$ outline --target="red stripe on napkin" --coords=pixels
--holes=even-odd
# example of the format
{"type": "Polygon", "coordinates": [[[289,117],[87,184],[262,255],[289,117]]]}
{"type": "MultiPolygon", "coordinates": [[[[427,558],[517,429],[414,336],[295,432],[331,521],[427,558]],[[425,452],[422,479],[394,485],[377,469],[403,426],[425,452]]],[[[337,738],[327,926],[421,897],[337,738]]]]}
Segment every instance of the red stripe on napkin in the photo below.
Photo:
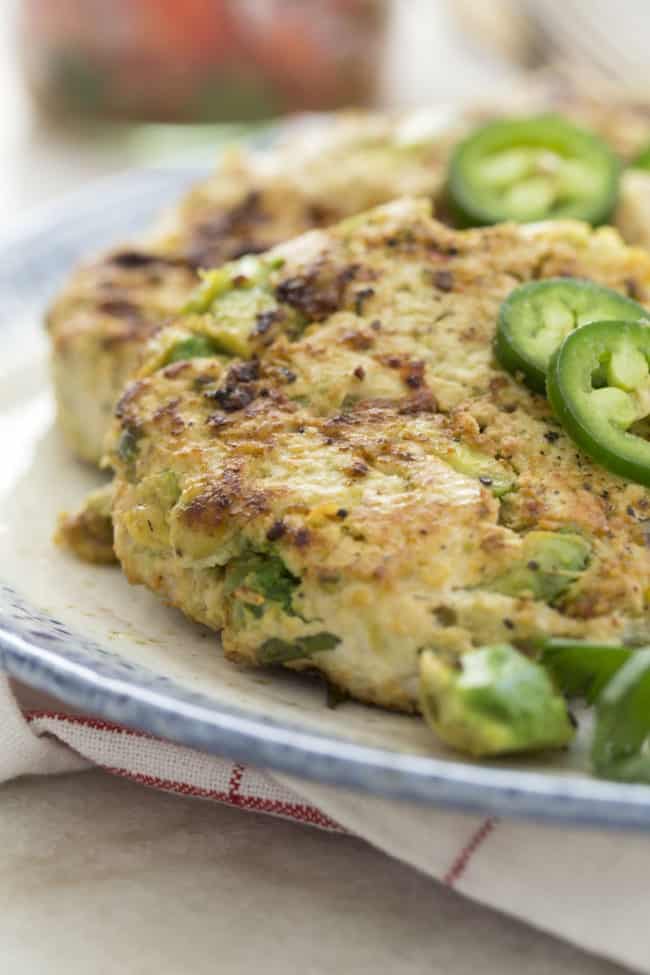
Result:
{"type": "Polygon", "coordinates": [[[183,796],[221,802],[243,809],[282,817],[330,831],[347,832],[341,826],[314,806],[304,802],[262,772],[221,757],[209,755],[167,742],[154,736],[99,719],[42,710],[31,710],[24,715],[36,732],[52,735],[107,772],[149,787],[183,796]],[[217,781],[222,787],[206,786],[207,781],[217,781]]]}

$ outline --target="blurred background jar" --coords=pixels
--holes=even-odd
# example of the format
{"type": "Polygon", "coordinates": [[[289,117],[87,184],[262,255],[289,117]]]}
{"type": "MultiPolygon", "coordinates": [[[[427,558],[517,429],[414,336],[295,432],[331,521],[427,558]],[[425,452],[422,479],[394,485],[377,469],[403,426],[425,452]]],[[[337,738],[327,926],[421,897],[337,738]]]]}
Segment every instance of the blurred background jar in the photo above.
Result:
{"type": "Polygon", "coordinates": [[[332,109],[348,105],[369,105],[376,100],[386,29],[387,0],[23,0],[20,10],[20,34],[23,64],[28,85],[39,106],[52,115],[81,118],[171,122],[205,122],[258,120],[288,112],[332,109]]]}

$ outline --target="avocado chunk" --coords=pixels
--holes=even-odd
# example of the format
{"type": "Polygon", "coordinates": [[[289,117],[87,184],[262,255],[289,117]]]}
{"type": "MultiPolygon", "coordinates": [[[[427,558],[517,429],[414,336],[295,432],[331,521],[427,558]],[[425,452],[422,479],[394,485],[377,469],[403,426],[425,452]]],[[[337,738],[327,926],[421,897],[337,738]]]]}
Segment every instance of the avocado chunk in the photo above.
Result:
{"type": "Polygon", "coordinates": [[[447,744],[460,751],[478,757],[563,747],[571,741],[574,731],[564,698],[555,689],[546,671],[510,645],[502,644],[470,651],[453,660],[432,650],[424,650],[420,657],[420,704],[425,719],[434,732],[447,744]]]}
{"type": "Polygon", "coordinates": [[[251,288],[266,283],[272,270],[281,266],[282,260],[264,258],[251,255],[247,255],[237,261],[229,263],[220,268],[206,271],[200,271],[201,282],[189,300],[181,310],[183,314],[200,314],[215,310],[222,298],[233,290],[251,288]]]}
{"type": "Polygon", "coordinates": [[[135,490],[137,501],[124,515],[124,522],[132,539],[140,546],[154,550],[166,548],[170,542],[170,515],[181,493],[178,479],[174,471],[167,469],[143,478],[135,490]]]}
{"type": "Polygon", "coordinates": [[[205,331],[204,339],[211,342],[216,352],[246,358],[252,357],[253,351],[249,333],[262,316],[271,316],[279,310],[270,281],[270,275],[284,263],[280,258],[247,256],[221,268],[202,273],[202,283],[181,311],[184,316],[199,316],[200,327],[205,331]]]}
{"type": "Polygon", "coordinates": [[[587,566],[590,558],[590,544],[578,533],[560,533],[544,531],[532,531],[525,537],[521,558],[511,567],[484,587],[490,591],[513,597],[530,596],[534,599],[551,603],[564,593],[587,566]]]}
{"type": "MultiPolygon", "coordinates": [[[[271,293],[263,286],[230,291],[222,298],[214,309],[204,320],[206,329],[216,346],[226,355],[250,359],[254,352],[254,344],[251,340],[257,324],[266,315],[271,322],[277,311],[277,304],[271,293]]],[[[271,337],[267,331],[266,337],[271,337]]]]}
{"type": "Polygon", "coordinates": [[[485,487],[489,488],[495,497],[500,497],[513,490],[516,482],[516,476],[503,463],[481,451],[458,442],[450,452],[446,453],[442,458],[455,470],[459,473],[477,478],[485,487]]]}

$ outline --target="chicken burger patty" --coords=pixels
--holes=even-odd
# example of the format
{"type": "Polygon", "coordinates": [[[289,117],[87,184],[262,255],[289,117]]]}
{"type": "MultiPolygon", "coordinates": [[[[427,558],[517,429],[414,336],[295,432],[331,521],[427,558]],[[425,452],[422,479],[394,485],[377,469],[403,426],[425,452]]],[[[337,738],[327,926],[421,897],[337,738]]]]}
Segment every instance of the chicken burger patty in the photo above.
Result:
{"type": "Polygon", "coordinates": [[[154,336],[138,377],[123,392],[109,441],[109,459],[117,474],[113,507],[116,552],[130,581],[146,585],[192,618],[221,632],[226,655],[238,661],[316,669],[357,699],[407,711],[417,710],[421,663],[428,649],[457,656],[489,643],[527,644],[541,635],[640,641],[650,636],[647,602],[650,591],[650,552],[644,527],[650,511],[649,492],[596,466],[565,436],[546,400],[499,367],[492,350],[501,302],[522,282],[552,277],[585,277],[649,304],[650,256],[623,243],[617,232],[570,221],[455,231],[431,218],[428,201],[403,200],[293,240],[255,258],[245,258],[208,275],[188,314],[154,336]]]}
{"type": "Polygon", "coordinates": [[[310,228],[323,226],[401,195],[415,194],[434,195],[442,188],[449,136],[421,137],[406,128],[406,121],[370,115],[338,119],[320,132],[296,137],[274,152],[264,155],[229,152],[211,179],[193,189],[173,213],[163,220],[158,232],[147,241],[117,248],[77,270],[52,305],[47,318],[53,352],[53,374],[59,422],[70,446],[81,458],[96,463],[101,459],[104,437],[115,402],[139,361],[144,343],[167,319],[181,309],[197,284],[199,268],[212,267],[248,253],[259,253],[310,228]]]}

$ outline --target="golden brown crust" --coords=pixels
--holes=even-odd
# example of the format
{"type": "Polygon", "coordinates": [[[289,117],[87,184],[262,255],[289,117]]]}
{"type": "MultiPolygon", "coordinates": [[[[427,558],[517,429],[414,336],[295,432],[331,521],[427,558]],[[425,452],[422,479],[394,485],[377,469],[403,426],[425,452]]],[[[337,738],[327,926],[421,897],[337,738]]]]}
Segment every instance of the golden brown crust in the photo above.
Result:
{"type": "MultiPolygon", "coordinates": [[[[54,356],[54,375],[61,425],[72,448],[87,460],[98,461],[112,406],[139,361],[142,346],[152,333],[184,304],[196,284],[197,268],[215,266],[246,253],[259,253],[310,228],[320,228],[401,195],[433,196],[444,212],[443,191],[448,154],[459,137],[478,121],[510,111],[518,114],[556,110],[597,131],[624,157],[633,156],[650,137],[650,118],[646,106],[586,92],[546,83],[493,106],[476,107],[442,121],[436,111],[392,118],[365,114],[340,117],[318,131],[311,127],[265,157],[228,152],[214,175],[191,191],[147,242],[129,245],[77,270],[56,300],[48,316],[54,356]]],[[[309,304],[310,283],[299,276],[285,284],[289,304],[315,321],[328,315],[336,304],[339,282],[333,281],[318,293],[319,309],[309,304]]],[[[626,178],[618,220],[631,241],[646,239],[637,217],[638,187],[628,194],[626,178]]],[[[431,269],[441,291],[455,288],[446,268],[431,269]]],[[[372,282],[358,292],[359,303],[371,298],[372,282]]],[[[262,316],[258,324],[261,334],[274,323],[262,316]]]]}
{"type": "Polygon", "coordinates": [[[119,248],[77,269],[48,312],[48,326],[53,343],[54,377],[61,426],[72,448],[85,459],[98,462],[113,403],[138,364],[143,344],[168,318],[185,304],[198,282],[198,268],[215,266],[246,254],[255,254],[313,227],[319,227],[406,192],[437,193],[441,187],[447,139],[439,135],[435,141],[408,148],[397,143],[399,120],[370,116],[335,121],[326,136],[292,140],[267,158],[228,152],[215,174],[189,192],[149,241],[119,248]]]}

